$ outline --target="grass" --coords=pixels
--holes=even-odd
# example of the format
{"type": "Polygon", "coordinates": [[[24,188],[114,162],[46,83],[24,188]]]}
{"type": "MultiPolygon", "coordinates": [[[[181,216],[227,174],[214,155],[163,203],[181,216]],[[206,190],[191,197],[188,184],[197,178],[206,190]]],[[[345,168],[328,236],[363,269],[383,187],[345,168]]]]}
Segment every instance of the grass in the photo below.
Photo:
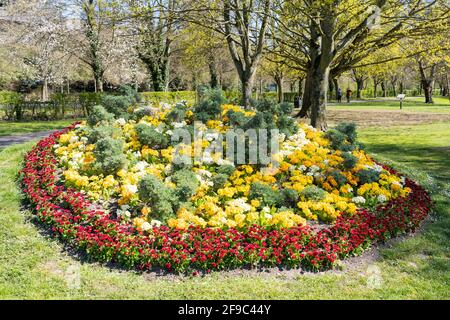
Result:
{"type": "Polygon", "coordinates": [[[35,132],[44,131],[63,128],[77,120],[67,119],[66,120],[44,121],[17,122],[10,122],[0,121],[0,136],[7,136],[21,134],[25,134],[35,132]]]}
{"type": "MultiPolygon", "coordinates": [[[[333,103],[327,107],[331,110],[379,110],[377,111],[386,110],[390,110],[399,111],[399,101],[394,98],[380,98],[378,99],[367,99],[360,102],[352,102],[350,105],[345,102],[341,104],[333,103]]],[[[407,97],[403,104],[403,111],[410,112],[418,112],[435,113],[450,114],[450,101],[448,98],[438,97],[433,98],[434,100],[434,104],[426,104],[423,97],[407,97]]]]}
{"type": "Polygon", "coordinates": [[[422,126],[400,127],[387,130],[369,128],[360,133],[361,141],[365,143],[369,152],[373,152],[380,160],[387,161],[419,181],[431,191],[436,202],[435,212],[420,234],[397,241],[380,250],[380,258],[375,261],[362,259],[359,264],[347,267],[342,270],[316,274],[277,273],[233,272],[216,272],[203,277],[158,276],[150,274],[112,269],[97,263],[85,262],[69,255],[60,242],[46,236],[31,221],[32,215],[27,211],[20,211],[20,195],[15,180],[24,153],[31,148],[32,143],[8,147],[0,152],[0,298],[9,299],[215,299],[430,299],[450,299],[450,277],[450,178],[449,174],[450,160],[450,123],[422,126]],[[374,269],[380,273],[381,286],[373,288],[367,284],[374,269]],[[73,286],[71,274],[80,274],[80,287],[73,286]]]}

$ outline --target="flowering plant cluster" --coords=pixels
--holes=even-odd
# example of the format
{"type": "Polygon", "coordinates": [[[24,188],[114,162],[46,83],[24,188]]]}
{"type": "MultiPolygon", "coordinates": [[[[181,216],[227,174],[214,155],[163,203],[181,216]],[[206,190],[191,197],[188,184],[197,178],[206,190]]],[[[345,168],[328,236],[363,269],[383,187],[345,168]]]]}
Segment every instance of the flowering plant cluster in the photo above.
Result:
{"type": "MultiPolygon", "coordinates": [[[[119,263],[127,267],[149,268],[160,267],[181,272],[189,270],[216,270],[256,265],[273,266],[301,267],[313,270],[323,270],[333,267],[337,259],[360,253],[372,243],[385,240],[402,233],[415,230],[431,209],[431,199],[424,189],[405,177],[402,189],[408,189],[403,196],[391,197],[369,208],[358,207],[355,212],[344,212],[337,216],[333,224],[322,228],[312,225],[302,224],[269,228],[263,224],[215,227],[208,225],[204,227],[193,224],[180,228],[154,224],[145,230],[132,220],[124,220],[121,215],[101,208],[95,198],[95,193],[83,192],[76,183],[65,185],[61,176],[61,152],[55,151],[57,144],[74,149],[71,145],[79,143],[74,136],[75,124],[40,141],[26,156],[23,168],[20,173],[23,192],[33,207],[39,220],[50,227],[60,238],[85,251],[94,259],[119,263]]],[[[395,171],[385,166],[380,166],[382,174],[391,177],[399,176],[395,171]]],[[[310,196],[320,196],[320,192],[312,188],[304,193],[310,196]]],[[[372,192],[372,184],[360,193],[362,198],[367,192],[372,192]]],[[[102,197],[114,194],[98,189],[102,197]]],[[[113,175],[115,185],[122,187],[113,175]]],[[[93,180],[88,178],[87,184],[91,184],[93,180]]],[[[87,151],[79,157],[85,158],[87,151]]]]}
{"type": "Polygon", "coordinates": [[[60,135],[53,147],[64,184],[85,194],[122,223],[132,223],[141,231],[149,231],[153,226],[166,225],[172,228],[186,229],[190,226],[208,227],[247,228],[252,225],[258,225],[268,228],[286,228],[305,225],[308,220],[331,223],[342,213],[354,215],[358,208],[370,208],[399,197],[405,197],[411,190],[405,184],[405,180],[378,165],[363,151],[352,144],[352,138],[347,127],[330,135],[324,134],[307,125],[291,123],[289,118],[282,114],[270,114],[271,119],[266,119],[268,113],[246,110],[234,105],[219,105],[213,116],[208,113],[208,109],[177,104],[134,110],[127,121],[123,118],[116,119],[100,108],[91,118],[60,135]],[[261,128],[270,121],[287,130],[278,137],[279,148],[271,157],[277,160],[277,165],[239,164],[226,158],[212,147],[220,134],[225,133],[232,128],[253,126],[261,128]],[[175,144],[170,142],[181,128],[189,132],[199,129],[206,133],[187,143],[175,144]],[[193,158],[199,148],[204,151],[201,158],[188,165],[176,163],[174,157],[181,155],[193,158]],[[202,122],[194,128],[197,113],[201,115],[202,122]]]}

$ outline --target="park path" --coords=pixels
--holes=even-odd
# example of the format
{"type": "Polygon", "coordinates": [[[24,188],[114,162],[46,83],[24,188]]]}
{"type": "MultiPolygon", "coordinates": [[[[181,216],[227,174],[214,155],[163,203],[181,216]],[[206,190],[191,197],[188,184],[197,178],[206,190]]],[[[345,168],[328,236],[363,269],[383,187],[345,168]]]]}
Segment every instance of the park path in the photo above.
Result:
{"type": "Polygon", "coordinates": [[[5,136],[0,137],[0,148],[3,148],[14,144],[18,144],[27,142],[33,140],[43,138],[49,135],[55,131],[56,130],[50,130],[46,131],[43,131],[24,134],[17,135],[5,136]]]}

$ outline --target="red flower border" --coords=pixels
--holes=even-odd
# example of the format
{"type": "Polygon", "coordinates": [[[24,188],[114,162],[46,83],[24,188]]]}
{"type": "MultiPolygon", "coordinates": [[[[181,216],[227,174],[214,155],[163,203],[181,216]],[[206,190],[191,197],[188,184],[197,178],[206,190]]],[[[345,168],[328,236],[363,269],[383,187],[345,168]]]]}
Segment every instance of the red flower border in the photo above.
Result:
{"type": "MultiPolygon", "coordinates": [[[[42,140],[26,155],[23,169],[20,171],[22,190],[33,207],[39,220],[50,227],[55,234],[86,252],[92,258],[107,262],[116,262],[126,267],[135,267],[145,269],[160,267],[175,271],[202,270],[206,271],[259,265],[270,266],[302,267],[309,270],[323,270],[332,268],[337,259],[359,254],[372,243],[386,240],[399,234],[415,230],[430,211],[432,204],[430,197],[424,188],[407,178],[405,184],[413,190],[407,197],[392,200],[372,212],[360,209],[354,216],[342,214],[330,228],[319,230],[308,226],[277,230],[268,230],[256,225],[245,230],[191,227],[187,230],[178,230],[165,227],[154,227],[151,235],[147,235],[137,230],[131,225],[120,224],[103,211],[92,209],[92,205],[84,194],[62,185],[57,176],[57,160],[52,149],[60,135],[74,128],[75,124],[42,140]]],[[[393,169],[383,166],[391,172],[396,173],[393,169]]]]}

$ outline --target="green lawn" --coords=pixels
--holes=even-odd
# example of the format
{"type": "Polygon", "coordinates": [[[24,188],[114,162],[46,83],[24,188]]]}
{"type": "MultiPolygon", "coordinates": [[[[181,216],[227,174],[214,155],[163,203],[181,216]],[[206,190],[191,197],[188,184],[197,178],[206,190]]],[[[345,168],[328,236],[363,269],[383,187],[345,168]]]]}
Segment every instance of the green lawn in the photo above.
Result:
{"type": "Polygon", "coordinates": [[[6,136],[19,134],[23,134],[35,132],[44,131],[63,128],[77,120],[69,119],[64,120],[46,121],[15,122],[0,121],[0,136],[6,136]]]}
{"type": "MultiPolygon", "coordinates": [[[[400,103],[394,98],[379,98],[377,99],[367,99],[362,102],[354,102],[349,104],[345,102],[339,104],[333,103],[327,107],[331,110],[399,110],[400,103]]],[[[434,98],[434,104],[424,104],[424,97],[407,97],[403,104],[403,111],[412,112],[422,112],[435,113],[450,114],[450,102],[448,98],[436,97],[434,98]]]]}
{"type": "Polygon", "coordinates": [[[31,222],[31,214],[27,211],[20,211],[20,194],[16,186],[15,177],[24,153],[31,147],[31,143],[9,147],[0,152],[0,298],[62,299],[120,299],[174,299],[307,299],[355,299],[359,298],[386,299],[450,299],[450,293],[450,137],[450,123],[383,129],[367,129],[360,132],[361,141],[365,143],[368,151],[376,154],[378,159],[386,161],[417,179],[431,191],[436,204],[435,212],[420,234],[397,241],[380,251],[380,258],[376,261],[364,260],[357,266],[348,267],[341,271],[303,275],[292,273],[287,274],[236,272],[216,272],[204,277],[191,277],[163,276],[113,269],[91,262],[83,262],[70,256],[59,241],[49,238],[31,222]],[[368,276],[374,269],[380,272],[380,286],[368,287],[368,276]],[[81,281],[79,287],[73,285],[71,274],[76,274],[78,269],[81,281]]]}

